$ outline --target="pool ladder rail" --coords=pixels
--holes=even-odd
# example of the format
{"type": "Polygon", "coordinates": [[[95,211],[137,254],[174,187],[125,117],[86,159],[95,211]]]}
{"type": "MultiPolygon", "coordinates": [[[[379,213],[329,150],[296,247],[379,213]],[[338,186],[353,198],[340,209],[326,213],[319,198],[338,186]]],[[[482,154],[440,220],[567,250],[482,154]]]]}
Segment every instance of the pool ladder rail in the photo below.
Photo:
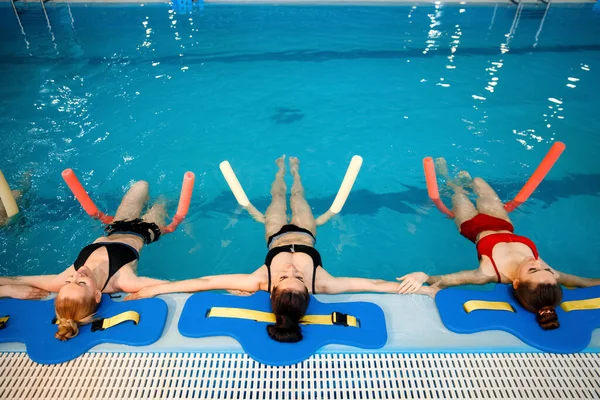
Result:
{"type": "Polygon", "coordinates": [[[27,25],[37,23],[40,19],[41,14],[46,23],[54,49],[59,54],[57,43],[50,20],[46,3],[51,3],[53,7],[52,8],[57,10],[61,23],[65,22],[70,23],[73,35],[75,31],[74,18],[68,1],[62,2],[58,2],[54,0],[36,0],[32,1],[24,0],[11,0],[11,4],[25,42],[27,49],[30,49],[30,44],[25,30],[24,19],[27,25]],[[30,16],[27,18],[22,18],[22,14],[30,16]],[[65,9],[67,10],[68,16],[63,14],[65,9]],[[21,6],[17,6],[18,3],[24,4],[21,6]],[[40,7],[34,7],[39,3],[40,7]],[[60,4],[65,6],[58,7],[59,3],[60,4]]]}

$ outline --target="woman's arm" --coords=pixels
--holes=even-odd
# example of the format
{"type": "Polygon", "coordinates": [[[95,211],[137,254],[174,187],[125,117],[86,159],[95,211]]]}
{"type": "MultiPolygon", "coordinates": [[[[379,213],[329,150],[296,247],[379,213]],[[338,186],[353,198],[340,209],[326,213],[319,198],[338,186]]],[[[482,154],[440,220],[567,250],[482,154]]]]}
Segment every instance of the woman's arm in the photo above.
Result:
{"type": "Polygon", "coordinates": [[[48,275],[28,276],[6,277],[0,277],[0,285],[25,286],[30,286],[51,292],[57,292],[64,283],[66,276],[64,272],[59,275],[48,275]]]}
{"type": "Polygon", "coordinates": [[[153,297],[161,294],[179,292],[195,292],[213,290],[236,290],[254,292],[259,290],[260,281],[255,274],[230,274],[226,275],[218,275],[180,281],[166,283],[145,287],[136,293],[131,294],[124,299],[131,300],[143,298],[153,297]]]}
{"type": "Polygon", "coordinates": [[[558,276],[557,280],[559,284],[569,287],[575,287],[582,288],[587,287],[596,286],[600,285],[600,279],[596,278],[586,278],[568,274],[562,272],[556,271],[558,272],[558,276]]]}
{"type": "Polygon", "coordinates": [[[139,277],[134,275],[133,277],[128,277],[122,280],[117,283],[118,290],[128,293],[134,293],[139,291],[146,287],[154,286],[169,283],[169,281],[145,277],[139,277]]]}
{"type": "Polygon", "coordinates": [[[47,291],[34,287],[23,285],[2,285],[0,288],[0,298],[5,297],[13,298],[18,299],[25,299],[29,300],[34,299],[41,299],[45,297],[49,294],[47,291]]]}
{"type": "Polygon", "coordinates": [[[494,277],[486,274],[479,268],[474,270],[468,270],[460,271],[455,273],[437,276],[430,276],[422,272],[415,272],[396,279],[402,282],[398,291],[400,294],[418,293],[424,282],[440,289],[448,287],[469,284],[486,284],[495,281],[494,277]]]}
{"type": "Polygon", "coordinates": [[[474,270],[465,270],[449,274],[437,276],[428,276],[426,283],[432,286],[436,286],[440,288],[470,284],[478,284],[482,285],[496,281],[495,277],[486,274],[480,269],[476,269],[474,270]]]}
{"type": "Polygon", "coordinates": [[[394,282],[377,279],[356,278],[342,277],[331,277],[321,282],[320,288],[322,293],[333,294],[352,292],[366,292],[389,293],[397,293],[400,285],[398,282],[394,282]]]}

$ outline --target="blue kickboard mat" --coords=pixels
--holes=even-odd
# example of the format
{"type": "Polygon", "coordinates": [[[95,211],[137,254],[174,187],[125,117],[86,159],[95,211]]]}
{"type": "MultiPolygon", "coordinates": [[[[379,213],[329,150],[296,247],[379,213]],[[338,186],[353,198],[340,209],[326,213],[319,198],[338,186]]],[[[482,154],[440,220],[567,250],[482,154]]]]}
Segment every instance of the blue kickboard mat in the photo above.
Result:
{"type": "Polygon", "coordinates": [[[387,341],[387,332],[384,312],[378,305],[366,302],[321,303],[312,296],[306,314],[321,315],[339,312],[357,317],[360,321],[360,328],[331,325],[301,325],[303,339],[296,343],[283,343],[275,341],[268,336],[266,327],[268,323],[232,318],[207,318],[206,314],[211,307],[227,307],[248,309],[267,312],[271,312],[270,295],[266,292],[258,292],[251,296],[237,296],[203,292],[191,296],[186,302],[179,321],[179,332],[184,336],[195,338],[218,336],[230,336],[237,340],[248,355],[255,360],[265,364],[279,366],[295,364],[308,358],[320,348],[328,344],[338,344],[370,349],[377,349],[383,347],[387,341]]]}
{"type": "MultiPolygon", "coordinates": [[[[544,330],[538,325],[535,314],[524,309],[518,302],[514,296],[511,285],[503,284],[497,284],[492,291],[480,291],[451,288],[441,290],[436,296],[435,300],[443,323],[450,331],[458,333],[472,333],[490,330],[500,330],[510,333],[529,345],[542,351],[554,353],[572,353],[584,350],[590,344],[592,332],[600,326],[600,309],[592,310],[581,310],[565,312],[559,305],[556,310],[560,327],[553,330],[544,330]],[[477,310],[467,313],[462,305],[469,300],[500,301],[509,303],[516,312],[489,310],[477,310]]],[[[563,302],[588,299],[600,297],[600,286],[570,290],[563,289],[563,302]]]]}
{"type": "Polygon", "coordinates": [[[32,360],[41,364],[55,364],[65,362],[76,358],[95,346],[102,343],[111,343],[138,346],[150,345],[159,339],[162,334],[166,321],[168,308],[164,300],[156,298],[122,302],[114,302],[109,295],[104,294],[95,317],[100,318],[111,317],[126,311],[136,311],[141,315],[137,326],[130,320],[102,331],[91,332],[91,324],[80,326],[79,334],[75,337],[63,342],[54,337],[58,326],[52,323],[55,316],[54,305],[54,299],[45,301],[31,300],[0,299],[0,317],[10,316],[4,328],[0,330],[0,343],[9,342],[21,342],[25,344],[27,353],[32,360]]]}

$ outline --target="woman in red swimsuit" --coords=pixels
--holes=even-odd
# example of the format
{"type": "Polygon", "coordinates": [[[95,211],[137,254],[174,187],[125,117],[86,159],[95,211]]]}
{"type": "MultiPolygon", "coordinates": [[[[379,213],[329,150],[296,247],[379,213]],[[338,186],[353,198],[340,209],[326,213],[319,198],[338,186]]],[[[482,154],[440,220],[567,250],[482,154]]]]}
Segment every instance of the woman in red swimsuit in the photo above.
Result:
{"type": "Polygon", "coordinates": [[[562,300],[562,285],[573,287],[586,287],[600,285],[600,279],[583,278],[563,273],[552,268],[540,258],[535,244],[528,238],[514,234],[514,228],[501,200],[492,188],[481,178],[471,179],[467,172],[461,170],[456,181],[449,180],[445,159],[437,159],[436,164],[440,174],[446,177],[448,184],[454,191],[452,202],[455,221],[462,235],[476,244],[479,260],[479,268],[440,276],[429,276],[422,272],[415,272],[398,279],[402,281],[399,292],[403,294],[414,293],[428,294],[433,297],[442,288],[466,284],[511,283],[516,297],[523,307],[537,315],[537,321],[543,329],[554,329],[560,327],[555,308],[562,300]],[[477,196],[476,207],[470,200],[460,181],[470,186],[477,196]],[[422,286],[425,282],[431,286],[422,286]]]}

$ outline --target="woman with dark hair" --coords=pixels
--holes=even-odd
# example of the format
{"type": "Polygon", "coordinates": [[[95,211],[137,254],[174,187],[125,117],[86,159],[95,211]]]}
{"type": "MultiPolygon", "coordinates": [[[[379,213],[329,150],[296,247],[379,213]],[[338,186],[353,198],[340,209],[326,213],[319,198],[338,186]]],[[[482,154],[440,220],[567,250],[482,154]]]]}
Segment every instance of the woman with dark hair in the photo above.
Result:
{"type": "Polygon", "coordinates": [[[275,340],[283,342],[299,342],[302,338],[299,321],[304,316],[310,300],[309,293],[375,292],[388,293],[396,293],[400,285],[396,282],[359,278],[337,278],[332,276],[323,268],[320,255],[314,246],[316,242],[316,223],[311,209],[304,196],[304,190],[299,172],[299,160],[290,156],[290,171],[293,177],[290,201],[293,217],[288,225],[287,216],[284,156],[275,161],[278,168],[271,190],[272,201],[265,214],[266,241],[269,250],[266,257],[264,265],[251,274],[237,274],[210,276],[147,287],[125,299],[134,299],[152,297],[160,294],[176,292],[194,292],[212,290],[228,290],[238,294],[252,293],[261,290],[270,292],[272,310],[276,317],[276,324],[267,326],[268,335],[275,340]]]}
{"type": "Polygon", "coordinates": [[[452,199],[454,219],[461,235],[475,243],[480,261],[478,268],[439,276],[429,276],[421,271],[402,276],[399,294],[416,293],[428,294],[433,297],[442,288],[466,284],[509,283],[513,286],[515,296],[521,305],[531,312],[536,314],[539,325],[544,329],[557,329],[559,324],[555,308],[562,301],[562,285],[573,287],[586,287],[600,285],[600,279],[583,278],[563,273],[552,268],[540,258],[535,244],[528,238],[514,234],[514,228],[503,203],[493,189],[481,178],[471,179],[466,171],[459,172],[457,180],[453,181],[449,178],[445,159],[437,159],[436,163],[441,175],[445,176],[454,193],[452,199]],[[461,183],[472,188],[477,196],[476,207],[470,200],[464,187],[461,183]],[[422,286],[425,282],[431,286],[422,286]]]}

